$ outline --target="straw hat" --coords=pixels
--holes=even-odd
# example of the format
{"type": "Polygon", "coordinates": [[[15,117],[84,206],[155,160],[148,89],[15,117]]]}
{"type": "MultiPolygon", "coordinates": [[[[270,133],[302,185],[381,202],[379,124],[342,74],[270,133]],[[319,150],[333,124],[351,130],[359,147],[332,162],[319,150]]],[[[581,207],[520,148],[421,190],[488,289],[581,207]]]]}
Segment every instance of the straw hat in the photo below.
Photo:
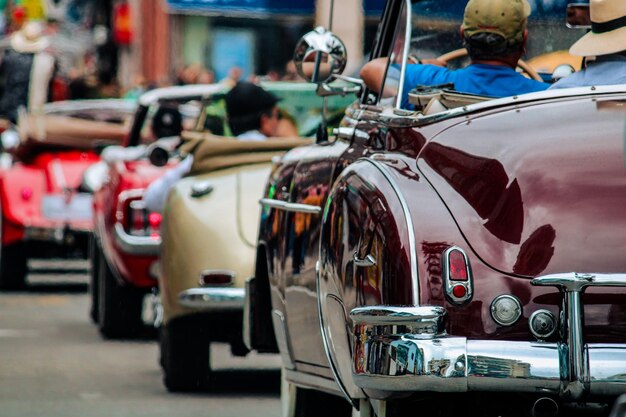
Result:
{"type": "Polygon", "coordinates": [[[592,25],[592,30],[573,45],[570,49],[570,54],[578,56],[592,56],[605,55],[620,52],[626,50],[626,1],[622,0],[590,0],[590,14],[592,25]]]}
{"type": "Polygon", "coordinates": [[[49,40],[44,36],[42,24],[35,22],[28,22],[18,31],[11,36],[10,43],[11,47],[18,52],[25,53],[34,53],[41,52],[49,46],[49,40]]]}

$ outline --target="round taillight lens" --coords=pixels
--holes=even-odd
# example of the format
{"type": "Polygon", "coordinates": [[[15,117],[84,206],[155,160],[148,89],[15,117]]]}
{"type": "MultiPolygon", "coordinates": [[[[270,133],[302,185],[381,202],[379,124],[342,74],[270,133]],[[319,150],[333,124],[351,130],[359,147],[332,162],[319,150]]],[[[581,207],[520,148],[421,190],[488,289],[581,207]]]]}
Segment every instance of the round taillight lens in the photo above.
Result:
{"type": "Polygon", "coordinates": [[[452,292],[455,298],[462,298],[466,296],[467,292],[467,290],[464,285],[458,284],[453,287],[452,292]]]}
{"type": "Polygon", "coordinates": [[[509,295],[502,295],[497,297],[492,301],[491,308],[491,315],[495,322],[506,327],[512,325],[521,317],[522,311],[521,303],[519,301],[516,297],[509,295]]]}

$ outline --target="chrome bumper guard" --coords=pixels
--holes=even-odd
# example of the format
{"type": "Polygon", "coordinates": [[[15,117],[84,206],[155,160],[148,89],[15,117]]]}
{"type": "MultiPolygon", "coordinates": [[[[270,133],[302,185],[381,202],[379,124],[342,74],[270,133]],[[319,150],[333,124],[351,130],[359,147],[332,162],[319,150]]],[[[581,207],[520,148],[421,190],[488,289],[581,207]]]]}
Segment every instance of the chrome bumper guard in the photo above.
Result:
{"type": "Polygon", "coordinates": [[[189,308],[201,310],[230,311],[243,310],[244,305],[245,293],[244,288],[234,288],[212,287],[210,288],[194,288],[183,291],[178,296],[180,305],[189,308]]]}
{"type": "Polygon", "coordinates": [[[24,239],[30,241],[40,241],[61,243],[65,241],[67,236],[71,234],[87,234],[92,232],[88,229],[71,228],[63,226],[59,227],[41,227],[27,226],[24,230],[24,239]]]}
{"type": "Polygon", "coordinates": [[[120,223],[115,223],[114,228],[115,243],[123,252],[131,255],[158,256],[161,244],[161,240],[160,236],[135,236],[128,234],[120,223]]]}
{"type": "Polygon", "coordinates": [[[354,324],[353,353],[353,375],[356,385],[371,392],[436,391],[442,392],[499,391],[558,394],[566,401],[579,401],[590,395],[604,395],[615,396],[626,392],[626,344],[585,344],[583,340],[583,321],[581,295],[588,286],[626,286],[626,274],[580,274],[572,273],[539,277],[532,280],[532,285],[557,286],[563,295],[563,307],[561,328],[562,340],[556,343],[507,341],[468,340],[464,337],[456,337],[445,334],[447,314],[443,307],[406,307],[372,306],[353,309],[350,315],[354,324]]]}

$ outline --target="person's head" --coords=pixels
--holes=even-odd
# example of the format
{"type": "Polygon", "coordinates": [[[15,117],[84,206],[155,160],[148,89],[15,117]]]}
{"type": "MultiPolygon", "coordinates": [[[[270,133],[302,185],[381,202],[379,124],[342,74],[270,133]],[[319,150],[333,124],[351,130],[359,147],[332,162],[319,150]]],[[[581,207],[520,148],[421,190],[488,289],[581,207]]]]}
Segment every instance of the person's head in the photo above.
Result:
{"type": "Polygon", "coordinates": [[[236,136],[251,130],[258,130],[266,136],[270,137],[276,135],[279,119],[279,111],[276,105],[279,100],[276,96],[268,92],[261,87],[249,82],[241,81],[236,84],[225,96],[226,108],[230,127],[232,132],[236,136]]]}
{"type": "Polygon", "coordinates": [[[11,47],[16,51],[22,53],[37,53],[46,49],[49,45],[49,41],[44,32],[45,29],[42,23],[33,21],[25,23],[20,30],[16,32],[11,36],[10,43],[11,47]]]}
{"type": "Polygon", "coordinates": [[[572,55],[585,57],[606,55],[617,53],[626,53],[626,2],[623,0],[590,0],[590,4],[591,32],[588,33],[575,43],[569,50],[572,55]]]}
{"type": "Polygon", "coordinates": [[[466,7],[461,31],[465,45],[472,60],[491,60],[515,63],[524,52],[527,35],[527,22],[531,9],[527,0],[469,0],[466,7]]]}

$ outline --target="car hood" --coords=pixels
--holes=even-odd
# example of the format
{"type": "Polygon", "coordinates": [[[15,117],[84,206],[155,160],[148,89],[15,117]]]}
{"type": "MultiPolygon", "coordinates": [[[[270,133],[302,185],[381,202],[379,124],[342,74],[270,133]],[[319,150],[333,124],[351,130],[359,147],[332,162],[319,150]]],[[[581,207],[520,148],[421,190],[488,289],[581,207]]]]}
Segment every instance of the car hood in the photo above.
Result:
{"type": "Polygon", "coordinates": [[[626,272],[626,172],[625,149],[626,97],[604,96],[536,103],[505,110],[496,111],[469,119],[441,133],[426,146],[418,158],[418,166],[446,204],[469,245],[486,264],[504,273],[531,277],[541,274],[565,272],[626,272]]]}

